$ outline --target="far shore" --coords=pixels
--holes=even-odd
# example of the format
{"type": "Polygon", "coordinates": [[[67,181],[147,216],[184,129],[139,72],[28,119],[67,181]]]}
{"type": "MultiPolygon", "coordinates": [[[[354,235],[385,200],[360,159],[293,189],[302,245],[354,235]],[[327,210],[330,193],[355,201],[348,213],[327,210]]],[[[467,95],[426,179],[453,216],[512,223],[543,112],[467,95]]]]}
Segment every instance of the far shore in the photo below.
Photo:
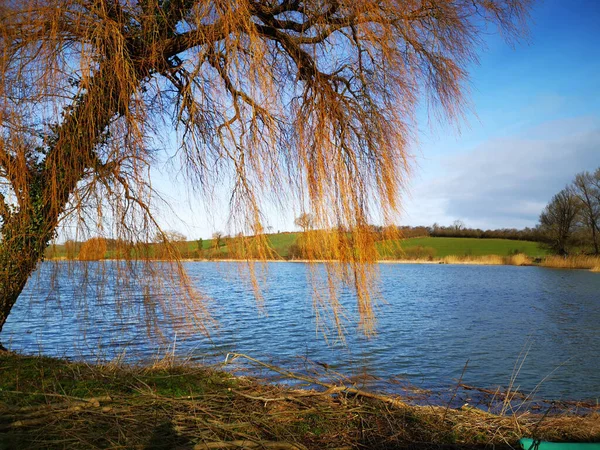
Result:
{"type": "MultiPolygon", "coordinates": [[[[217,263],[221,262],[234,263],[243,263],[247,262],[260,263],[286,263],[321,264],[335,262],[339,262],[335,260],[322,260],[292,259],[288,260],[284,259],[236,259],[230,258],[216,259],[181,258],[179,262],[212,262],[217,263]]],[[[416,260],[379,260],[374,263],[381,264],[412,264],[435,265],[501,265],[484,262],[471,261],[446,263],[442,260],[416,260]]],[[[46,261],[63,261],[84,262],[107,261],[124,261],[124,259],[107,258],[96,260],[70,259],[63,257],[47,258],[46,261]]],[[[155,259],[153,258],[149,261],[164,262],[173,262],[173,259],[155,259]]]]}
{"type": "MultiPolygon", "coordinates": [[[[535,260],[524,255],[519,254],[508,256],[491,255],[473,256],[448,256],[444,258],[431,260],[427,259],[384,259],[376,261],[377,264],[408,264],[431,265],[468,265],[491,266],[530,266],[551,268],[588,270],[592,272],[600,273],[600,259],[596,257],[578,255],[566,258],[555,256],[550,256],[535,260]]],[[[301,263],[308,264],[337,262],[330,260],[284,259],[234,259],[230,258],[214,259],[182,258],[180,262],[212,262],[216,263],[223,262],[231,262],[242,263],[246,262],[261,263],[301,263]]],[[[47,258],[48,261],[93,261],[91,260],[69,259],[64,257],[47,258]]],[[[159,262],[172,262],[172,259],[150,259],[159,262]]],[[[124,261],[121,259],[105,258],[100,261],[124,261]]]]}

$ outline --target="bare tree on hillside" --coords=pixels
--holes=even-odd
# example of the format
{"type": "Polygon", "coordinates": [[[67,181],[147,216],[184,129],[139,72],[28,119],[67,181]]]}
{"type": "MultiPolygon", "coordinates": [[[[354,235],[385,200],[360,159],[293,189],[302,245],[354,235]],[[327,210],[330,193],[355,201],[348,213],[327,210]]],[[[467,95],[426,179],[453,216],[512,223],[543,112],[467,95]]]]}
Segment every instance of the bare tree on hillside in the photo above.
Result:
{"type": "Polygon", "coordinates": [[[307,231],[313,227],[314,219],[313,215],[309,213],[302,213],[294,220],[294,224],[305,232],[307,231]]]}
{"type": "Polygon", "coordinates": [[[213,242],[213,246],[214,248],[218,248],[222,246],[223,244],[224,235],[222,232],[218,231],[213,233],[212,238],[213,242]]]}

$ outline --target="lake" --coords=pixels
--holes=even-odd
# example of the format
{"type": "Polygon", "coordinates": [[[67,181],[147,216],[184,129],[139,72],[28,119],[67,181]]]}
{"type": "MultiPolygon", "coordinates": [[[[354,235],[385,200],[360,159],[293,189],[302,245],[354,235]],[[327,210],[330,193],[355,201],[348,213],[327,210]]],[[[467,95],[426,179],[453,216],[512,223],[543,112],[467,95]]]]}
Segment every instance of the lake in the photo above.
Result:
{"type": "Polygon", "coordinates": [[[598,400],[600,394],[600,274],[533,267],[445,265],[380,264],[380,286],[383,299],[377,306],[377,335],[367,338],[356,327],[357,309],[352,292],[341,292],[341,301],[346,309],[346,343],[339,342],[334,332],[327,341],[317,333],[307,266],[301,263],[269,263],[263,291],[264,304],[259,311],[248,279],[240,279],[236,263],[190,262],[185,265],[192,280],[211,299],[209,308],[219,327],[211,330],[210,339],[201,334],[184,337],[167,322],[158,319],[167,343],[160,348],[148,338],[145,318],[140,316],[139,305],[152,294],[133,283],[121,286],[110,283],[113,262],[89,263],[87,281],[83,284],[81,270],[75,267],[75,277],[68,277],[61,271],[55,274],[55,268],[65,264],[44,263],[32,279],[11,313],[2,333],[3,345],[22,353],[47,355],[94,361],[121,357],[126,361],[137,362],[155,357],[161,349],[195,361],[210,363],[224,360],[228,352],[239,352],[290,369],[332,377],[333,371],[366,383],[368,387],[390,391],[414,388],[450,393],[461,377],[464,384],[485,388],[508,387],[517,362],[521,368],[514,384],[524,393],[536,392],[535,397],[558,400],[598,400]],[[115,291],[128,299],[128,307],[115,311],[115,291]],[[87,304],[78,294],[88,292],[87,304]],[[326,372],[317,362],[329,365],[326,372]]]}

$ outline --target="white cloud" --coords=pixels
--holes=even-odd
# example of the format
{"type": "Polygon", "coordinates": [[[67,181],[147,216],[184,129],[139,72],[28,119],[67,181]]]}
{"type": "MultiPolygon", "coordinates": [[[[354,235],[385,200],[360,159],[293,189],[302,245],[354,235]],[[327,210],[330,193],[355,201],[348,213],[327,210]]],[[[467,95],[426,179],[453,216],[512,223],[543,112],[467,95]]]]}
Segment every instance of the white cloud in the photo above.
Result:
{"type": "Polygon", "coordinates": [[[469,226],[485,228],[516,227],[534,226],[541,211],[550,198],[574,178],[575,174],[584,170],[592,170],[600,166],[600,121],[595,118],[579,118],[550,122],[530,129],[525,133],[500,139],[489,140],[475,148],[442,159],[426,172],[415,184],[406,207],[405,222],[415,224],[448,223],[455,219],[463,219],[469,226]]]}

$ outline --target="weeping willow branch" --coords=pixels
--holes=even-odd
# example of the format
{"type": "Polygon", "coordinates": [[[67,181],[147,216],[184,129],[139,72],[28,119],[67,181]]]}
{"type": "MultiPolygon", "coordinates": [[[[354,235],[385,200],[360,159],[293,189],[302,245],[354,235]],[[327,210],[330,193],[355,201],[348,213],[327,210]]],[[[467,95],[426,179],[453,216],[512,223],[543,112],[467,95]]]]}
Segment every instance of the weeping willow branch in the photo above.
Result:
{"type": "MultiPolygon", "coordinates": [[[[344,285],[355,291],[364,332],[374,331],[373,307],[376,249],[369,223],[391,224],[396,217],[411,158],[409,146],[416,128],[415,110],[425,98],[442,119],[456,120],[464,110],[467,67],[476,60],[476,48],[486,23],[496,24],[509,38],[522,34],[530,0],[391,1],[343,0],[167,0],[163,1],[95,0],[26,0],[6,3],[0,8],[0,195],[1,234],[0,251],[0,330],[27,279],[62,226],[72,219],[81,233],[117,235],[125,248],[145,248],[156,233],[165,236],[154,213],[157,196],[146,179],[150,169],[162,157],[180,156],[175,170],[186,175],[190,191],[214,200],[216,185],[228,189],[232,232],[241,236],[236,251],[248,259],[263,258],[273,253],[264,234],[266,205],[274,202],[314,216],[314,228],[303,241],[307,258],[334,261],[311,275],[325,286],[323,292],[315,288],[315,305],[324,308],[338,330],[343,326],[338,295],[344,285]],[[178,150],[169,149],[169,127],[181,129],[178,150]]],[[[190,289],[186,289],[190,316],[204,308],[190,289]]],[[[186,279],[181,265],[176,276],[186,279]]]]}

